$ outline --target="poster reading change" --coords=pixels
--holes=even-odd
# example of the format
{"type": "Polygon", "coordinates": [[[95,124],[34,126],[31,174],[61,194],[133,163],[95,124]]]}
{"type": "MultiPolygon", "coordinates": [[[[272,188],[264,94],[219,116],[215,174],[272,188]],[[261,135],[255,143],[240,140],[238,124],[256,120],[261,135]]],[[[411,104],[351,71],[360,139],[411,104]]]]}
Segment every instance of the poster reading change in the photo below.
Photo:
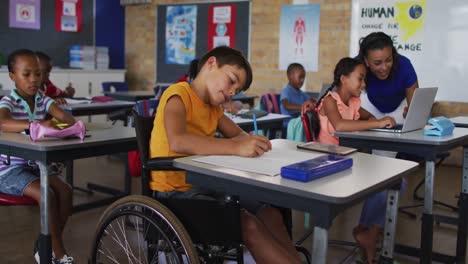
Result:
{"type": "Polygon", "coordinates": [[[426,7],[425,0],[412,1],[398,0],[360,0],[357,4],[357,8],[353,8],[353,25],[351,33],[351,56],[356,56],[359,49],[359,40],[372,32],[381,31],[391,36],[394,42],[394,45],[398,52],[407,56],[416,56],[423,51],[424,47],[423,38],[424,40],[424,23],[426,7]]]}
{"type": "Polygon", "coordinates": [[[165,60],[166,64],[188,64],[195,58],[196,44],[196,31],[197,9],[196,5],[179,5],[175,6],[167,6],[166,27],[166,55],[165,60]]]}

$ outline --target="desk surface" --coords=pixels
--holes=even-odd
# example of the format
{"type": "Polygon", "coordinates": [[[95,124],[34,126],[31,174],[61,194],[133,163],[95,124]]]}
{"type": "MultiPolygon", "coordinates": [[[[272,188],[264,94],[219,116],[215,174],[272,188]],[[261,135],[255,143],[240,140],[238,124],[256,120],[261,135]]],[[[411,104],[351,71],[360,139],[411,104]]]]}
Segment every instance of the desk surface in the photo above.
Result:
{"type": "Polygon", "coordinates": [[[468,116],[457,116],[459,117],[450,118],[450,119],[454,124],[457,127],[468,127],[468,116]]]}
{"type": "MultiPolygon", "coordinates": [[[[179,168],[213,177],[217,179],[222,179],[230,183],[239,183],[244,184],[245,188],[250,188],[250,191],[255,192],[261,189],[283,193],[295,196],[301,199],[310,199],[319,200],[331,203],[342,204],[351,202],[355,199],[366,195],[379,189],[381,189],[417,168],[418,164],[411,161],[401,160],[372,155],[361,153],[355,153],[349,156],[353,158],[353,168],[319,179],[312,181],[306,183],[282,178],[281,176],[269,176],[197,162],[191,160],[201,156],[193,156],[176,159],[174,165],[179,168]]],[[[297,143],[291,141],[278,139],[280,140],[273,140],[274,148],[291,149],[303,152],[308,152],[296,148],[297,143]]]]}
{"type": "Polygon", "coordinates": [[[128,90],[130,91],[110,92],[104,92],[104,95],[111,97],[117,100],[130,101],[136,102],[137,101],[146,99],[150,99],[155,97],[154,91],[146,90],[128,90]]]}
{"type": "MultiPolygon", "coordinates": [[[[291,117],[288,115],[277,114],[273,113],[269,113],[269,114],[260,118],[257,118],[257,124],[265,123],[273,121],[282,121],[291,117]]],[[[253,119],[243,118],[236,116],[228,115],[235,123],[239,125],[248,124],[253,124],[253,119]]]]}
{"type": "Polygon", "coordinates": [[[448,145],[465,140],[468,141],[468,128],[455,128],[452,135],[444,136],[440,137],[436,136],[426,136],[423,134],[423,130],[418,130],[402,133],[379,132],[375,131],[366,131],[344,132],[337,132],[333,133],[338,137],[341,138],[360,139],[372,141],[383,141],[397,143],[419,144],[430,145],[448,145]]]}
{"type": "MultiPolygon", "coordinates": [[[[136,149],[136,139],[135,130],[132,128],[117,126],[112,126],[87,124],[88,132],[91,136],[85,138],[83,142],[79,139],[66,139],[48,138],[35,142],[31,141],[29,135],[18,133],[0,133],[0,151],[6,146],[19,151],[41,152],[58,151],[64,152],[64,159],[73,159],[69,156],[84,155],[79,153],[73,153],[73,151],[65,151],[68,150],[81,150],[98,147],[109,145],[116,145],[120,143],[133,145],[130,150],[136,149]]],[[[17,153],[10,153],[14,156],[35,159],[30,157],[32,153],[25,152],[21,154],[17,153]]],[[[87,156],[99,156],[95,153],[88,153],[87,156]]],[[[112,153],[112,151],[103,150],[99,152],[103,151],[112,153]]],[[[120,151],[126,151],[124,148],[120,151]]]]}
{"type": "Polygon", "coordinates": [[[92,115],[107,114],[111,112],[123,109],[128,109],[132,108],[135,104],[135,102],[125,101],[113,100],[115,101],[103,102],[82,103],[76,104],[69,104],[61,107],[66,111],[70,112],[71,114],[75,116],[92,115]]]}

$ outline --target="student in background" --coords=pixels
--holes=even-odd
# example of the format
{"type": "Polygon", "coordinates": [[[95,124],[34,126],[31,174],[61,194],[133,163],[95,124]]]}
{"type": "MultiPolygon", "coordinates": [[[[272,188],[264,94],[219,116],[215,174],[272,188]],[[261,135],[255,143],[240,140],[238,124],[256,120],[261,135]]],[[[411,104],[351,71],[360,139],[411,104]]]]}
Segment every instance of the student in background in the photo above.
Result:
{"type": "MultiPolygon", "coordinates": [[[[343,58],[337,64],[334,71],[334,80],[332,85],[322,97],[317,102],[318,107],[312,113],[311,130],[316,141],[324,143],[338,145],[338,138],[332,134],[336,131],[356,131],[393,126],[396,123],[392,117],[387,116],[377,119],[371,114],[361,107],[360,99],[360,95],[365,86],[366,68],[363,63],[355,59],[349,58],[343,58]]],[[[386,196],[386,192],[382,192],[373,196],[367,200],[363,208],[359,225],[353,229],[353,233],[354,237],[360,246],[364,256],[368,263],[373,263],[376,251],[376,246],[379,236],[383,230],[385,214],[385,199],[382,204],[381,196],[386,196]]]]}
{"type": "Polygon", "coordinates": [[[60,105],[62,104],[66,104],[65,98],[69,98],[73,97],[75,93],[75,89],[73,87],[69,86],[62,90],[57,87],[50,81],[49,76],[52,69],[52,61],[50,57],[46,54],[37,50],[35,53],[39,61],[39,66],[41,71],[42,77],[40,90],[44,92],[45,95],[54,99],[56,103],[60,105]]]}
{"type": "MultiPolygon", "coordinates": [[[[182,82],[170,86],[165,92],[160,100],[150,141],[150,157],[171,157],[185,155],[236,155],[246,157],[255,157],[260,156],[271,149],[271,144],[268,139],[262,136],[248,134],[224,114],[220,106],[230,100],[233,95],[248,89],[252,81],[252,71],[249,63],[239,51],[223,46],[212,49],[200,59],[200,68],[198,74],[191,84],[182,82]],[[223,134],[223,138],[214,138],[217,129],[223,134]]],[[[243,209],[241,215],[242,237],[246,246],[249,250],[257,263],[300,263],[299,257],[285,227],[281,213],[276,208],[253,201],[246,201],[241,199],[241,205],[243,209]]],[[[157,192],[160,197],[183,198],[190,198],[195,199],[214,195],[212,191],[206,190],[201,186],[193,186],[185,182],[185,172],[176,172],[154,171],[149,187],[157,192]]]]}
{"type": "Polygon", "coordinates": [[[300,89],[304,83],[306,73],[304,68],[301,64],[297,63],[293,63],[288,66],[287,71],[288,85],[281,91],[280,100],[281,101],[280,108],[281,114],[289,115],[293,117],[297,117],[300,112],[302,104],[308,100],[309,96],[304,92],[300,90],[300,89]]]}
{"type": "MultiPolygon", "coordinates": [[[[76,119],[56,105],[52,99],[38,92],[41,82],[41,73],[35,53],[29,50],[17,50],[8,57],[8,69],[11,80],[15,83],[16,89],[11,91],[10,95],[4,96],[0,101],[0,131],[5,132],[22,132],[30,127],[30,122],[37,121],[50,128],[59,129],[52,120],[45,120],[45,115],[49,114],[61,122],[73,125],[76,119]]],[[[52,175],[49,179],[50,215],[50,230],[53,254],[53,263],[73,263],[73,258],[67,255],[63,244],[62,233],[68,218],[72,212],[72,190],[58,175],[52,175]]],[[[6,155],[0,155],[0,192],[14,195],[31,197],[40,203],[41,197],[40,191],[39,168],[35,162],[15,157],[11,157],[8,165],[6,155]]],[[[39,263],[38,248],[34,248],[34,258],[39,263]]]]}

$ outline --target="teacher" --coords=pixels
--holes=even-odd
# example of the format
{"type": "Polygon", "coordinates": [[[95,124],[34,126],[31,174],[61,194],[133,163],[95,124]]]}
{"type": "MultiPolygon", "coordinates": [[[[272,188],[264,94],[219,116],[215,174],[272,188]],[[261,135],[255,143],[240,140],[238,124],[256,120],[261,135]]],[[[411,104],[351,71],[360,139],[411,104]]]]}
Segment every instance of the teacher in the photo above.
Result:
{"type": "Polygon", "coordinates": [[[361,39],[358,57],[367,67],[366,87],[365,92],[361,93],[361,97],[362,107],[379,119],[385,116],[392,116],[398,124],[402,124],[405,117],[413,95],[416,88],[418,88],[418,82],[416,73],[409,59],[398,53],[393,45],[391,37],[382,32],[374,32],[361,39]]]}

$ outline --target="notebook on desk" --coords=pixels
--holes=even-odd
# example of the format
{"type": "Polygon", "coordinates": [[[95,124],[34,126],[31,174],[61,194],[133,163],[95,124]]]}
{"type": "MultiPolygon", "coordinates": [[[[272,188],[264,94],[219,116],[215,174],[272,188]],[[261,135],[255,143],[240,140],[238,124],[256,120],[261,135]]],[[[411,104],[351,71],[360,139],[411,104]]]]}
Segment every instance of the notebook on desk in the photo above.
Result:
{"type": "Polygon", "coordinates": [[[413,95],[410,106],[403,124],[398,124],[390,128],[386,128],[370,129],[373,131],[385,132],[398,133],[402,133],[424,128],[430,115],[430,113],[437,91],[437,86],[432,88],[420,88],[416,89],[413,95]]]}

